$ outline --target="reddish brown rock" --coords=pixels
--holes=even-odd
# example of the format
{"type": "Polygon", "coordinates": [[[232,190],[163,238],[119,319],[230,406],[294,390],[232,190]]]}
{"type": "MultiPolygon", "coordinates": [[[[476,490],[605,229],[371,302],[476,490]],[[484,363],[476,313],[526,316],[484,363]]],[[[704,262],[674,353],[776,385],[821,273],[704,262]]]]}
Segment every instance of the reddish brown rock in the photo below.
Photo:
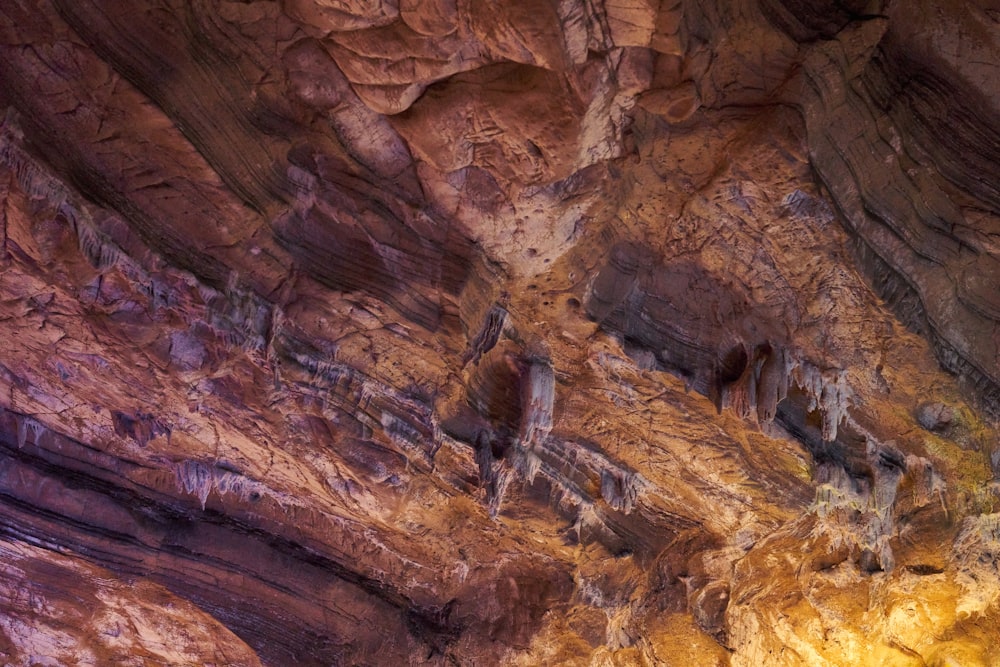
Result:
{"type": "Polygon", "coordinates": [[[1000,323],[997,227],[997,11],[982,3],[731,2],[225,2],[40,0],[0,7],[0,566],[0,651],[6,664],[458,664],[727,665],[986,664],[1000,650],[997,498],[1000,323]]]}

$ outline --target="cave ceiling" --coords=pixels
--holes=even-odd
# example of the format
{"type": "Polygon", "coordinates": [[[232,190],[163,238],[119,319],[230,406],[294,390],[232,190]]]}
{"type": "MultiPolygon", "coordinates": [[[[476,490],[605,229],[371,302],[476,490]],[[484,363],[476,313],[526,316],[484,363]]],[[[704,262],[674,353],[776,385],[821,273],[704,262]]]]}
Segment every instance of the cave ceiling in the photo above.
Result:
{"type": "Polygon", "coordinates": [[[216,0],[0,0],[0,663],[7,665],[967,665],[1000,666],[1000,441],[1000,6],[989,0],[557,0],[216,0]]]}

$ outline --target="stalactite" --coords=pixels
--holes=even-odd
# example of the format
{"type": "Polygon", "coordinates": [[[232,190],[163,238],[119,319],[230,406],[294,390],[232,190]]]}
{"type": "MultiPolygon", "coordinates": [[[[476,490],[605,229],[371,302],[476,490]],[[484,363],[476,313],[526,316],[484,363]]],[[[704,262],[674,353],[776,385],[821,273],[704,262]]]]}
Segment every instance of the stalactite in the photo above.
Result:
{"type": "Polygon", "coordinates": [[[533,359],[528,361],[527,381],[522,384],[522,400],[520,432],[519,436],[522,446],[529,450],[536,448],[548,437],[553,425],[553,411],[555,395],[555,385],[554,372],[550,362],[545,359],[533,359]]]}
{"type": "Polygon", "coordinates": [[[833,442],[837,437],[837,431],[840,424],[846,417],[853,393],[847,383],[845,372],[838,370],[821,370],[809,362],[800,362],[792,360],[791,375],[796,385],[805,392],[810,401],[808,410],[818,410],[822,420],[822,436],[825,442],[833,442]]]}
{"type": "Polygon", "coordinates": [[[174,468],[178,483],[187,494],[194,495],[198,500],[203,511],[206,506],[207,498],[213,489],[214,483],[211,468],[197,461],[185,460],[174,468]]]}

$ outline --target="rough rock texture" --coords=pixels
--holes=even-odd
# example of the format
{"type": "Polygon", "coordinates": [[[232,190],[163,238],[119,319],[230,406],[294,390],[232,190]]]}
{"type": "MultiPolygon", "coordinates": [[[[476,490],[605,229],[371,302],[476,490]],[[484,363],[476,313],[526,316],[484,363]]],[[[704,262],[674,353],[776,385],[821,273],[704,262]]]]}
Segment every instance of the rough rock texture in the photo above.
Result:
{"type": "Polygon", "coordinates": [[[987,0],[852,0],[380,1],[12,0],[0,4],[0,647],[3,664],[440,665],[1000,665],[1000,442],[1000,9],[987,0]]]}

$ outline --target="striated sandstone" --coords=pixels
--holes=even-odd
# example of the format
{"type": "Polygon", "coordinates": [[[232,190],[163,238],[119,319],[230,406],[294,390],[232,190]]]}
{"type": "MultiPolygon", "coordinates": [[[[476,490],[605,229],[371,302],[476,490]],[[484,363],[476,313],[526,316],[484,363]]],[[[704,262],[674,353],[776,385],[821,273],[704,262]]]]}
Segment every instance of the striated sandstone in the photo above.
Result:
{"type": "Polygon", "coordinates": [[[1000,408],[1000,197],[997,193],[1000,14],[989,2],[585,1],[482,3],[457,0],[227,2],[34,0],[0,5],[0,649],[5,664],[434,665],[995,665],[1000,654],[1000,548],[998,412],[1000,408]]]}

